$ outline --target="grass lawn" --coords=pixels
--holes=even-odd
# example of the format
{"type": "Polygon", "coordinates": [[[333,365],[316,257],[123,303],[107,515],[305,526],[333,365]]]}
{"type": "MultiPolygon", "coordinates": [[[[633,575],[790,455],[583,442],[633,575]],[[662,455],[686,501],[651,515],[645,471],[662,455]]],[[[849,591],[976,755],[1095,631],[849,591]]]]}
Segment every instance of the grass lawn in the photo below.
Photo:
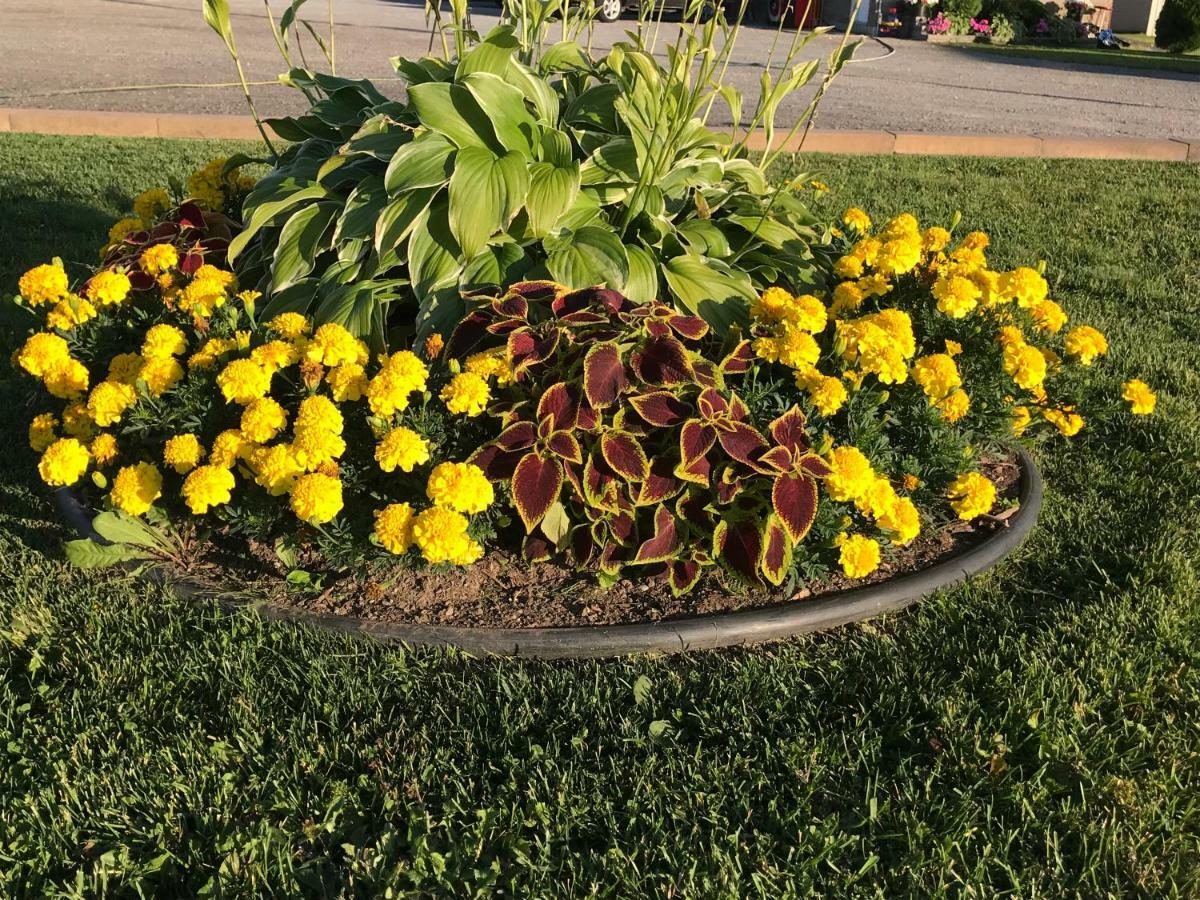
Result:
{"type": "MultiPolygon", "coordinates": [[[[659,896],[1196,896],[1200,889],[1200,270],[1197,169],[1180,164],[974,159],[810,157],[804,165],[836,188],[825,209],[857,202],[878,218],[909,209],[932,223],[963,209],[963,227],[989,229],[999,265],[1046,257],[1055,298],[1108,333],[1114,350],[1107,390],[1138,374],[1160,390],[1160,415],[1134,426],[1124,417],[1041,454],[1049,488],[1040,525],[1027,545],[998,570],[901,615],[763,649],[571,664],[476,660],[445,652],[402,652],[188,604],[121,577],[75,571],[63,564],[58,526],[21,435],[32,412],[29,385],[5,373],[0,390],[10,441],[0,469],[0,895],[359,895],[659,896]],[[652,688],[639,704],[632,686],[644,676],[652,688]]],[[[21,270],[54,254],[85,262],[134,193],[231,145],[0,135],[0,286],[11,292],[21,270]]],[[[5,353],[16,318],[3,313],[5,353]]]]}
{"type": "Polygon", "coordinates": [[[1061,47],[1051,46],[975,44],[956,45],[948,44],[956,50],[994,54],[1003,56],[1033,58],[1074,65],[1128,68],[1200,75],[1200,51],[1188,54],[1172,54],[1152,49],[1140,49],[1136,47],[1117,50],[1102,50],[1091,47],[1061,47]]]}

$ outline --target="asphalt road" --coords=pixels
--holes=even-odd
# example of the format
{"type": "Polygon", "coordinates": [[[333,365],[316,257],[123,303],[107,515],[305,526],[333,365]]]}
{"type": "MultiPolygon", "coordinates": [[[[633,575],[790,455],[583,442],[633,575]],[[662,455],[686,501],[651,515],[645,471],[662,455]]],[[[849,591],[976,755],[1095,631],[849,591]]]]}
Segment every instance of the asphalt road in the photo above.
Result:
{"type": "MultiPolygon", "coordinates": [[[[885,44],[867,39],[830,90],[819,111],[817,125],[826,128],[986,134],[1055,134],[1183,139],[1200,136],[1200,76],[1064,65],[1037,60],[992,59],[946,47],[898,40],[885,44]]],[[[0,106],[166,112],[245,113],[245,106],[223,45],[202,21],[199,0],[0,0],[0,106]]],[[[338,74],[373,78],[386,94],[400,91],[387,59],[394,55],[418,56],[428,51],[431,37],[420,5],[410,0],[335,0],[338,74]]],[[[261,0],[231,0],[236,38],[250,81],[272,82],[283,66],[268,29],[261,0]]],[[[746,28],[727,76],[752,103],[774,31],[764,27],[746,28]]],[[[252,88],[262,115],[302,110],[300,94],[272,83],[252,88]]],[[[629,21],[597,26],[593,47],[609,47],[633,24],[629,21]]],[[[789,123],[806,105],[809,95],[799,92],[784,102],[779,120],[789,123]]],[[[313,0],[302,9],[323,32],[326,6],[313,0]]],[[[476,27],[485,31],[496,19],[487,0],[476,13],[476,27]]],[[[834,39],[828,35],[812,42],[809,55],[828,54],[834,39]]],[[[276,17],[283,11],[283,0],[273,0],[276,17]]],[[[676,26],[663,26],[668,37],[676,26]]]]}

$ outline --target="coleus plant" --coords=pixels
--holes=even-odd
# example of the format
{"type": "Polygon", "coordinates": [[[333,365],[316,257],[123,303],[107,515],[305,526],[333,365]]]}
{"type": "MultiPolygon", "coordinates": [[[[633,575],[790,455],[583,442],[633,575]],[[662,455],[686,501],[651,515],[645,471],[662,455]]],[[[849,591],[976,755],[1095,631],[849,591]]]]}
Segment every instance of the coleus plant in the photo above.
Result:
{"type": "Polygon", "coordinates": [[[185,202],[167,213],[150,228],[132,232],[105,249],[101,267],[121,269],[126,272],[135,290],[147,290],[155,285],[154,277],[142,271],[137,262],[147,247],[160,244],[170,244],[177,250],[180,271],[189,277],[206,263],[221,267],[225,266],[227,249],[231,238],[238,232],[238,225],[222,213],[205,210],[193,202],[185,202]]]}
{"type": "Polygon", "coordinates": [[[692,589],[706,567],[715,565],[746,582],[783,582],[796,544],[805,538],[816,514],[819,481],[829,470],[807,442],[803,412],[794,407],[762,429],[752,421],[747,405],[729,386],[729,381],[747,372],[753,359],[748,341],[731,337],[722,348],[701,318],[683,314],[661,302],[638,303],[604,287],[570,290],[550,281],[519,282],[502,295],[470,297],[473,307],[447,342],[447,356],[458,359],[471,352],[504,346],[514,371],[514,383],[500,388],[488,414],[499,418],[500,435],[477,451],[472,460],[494,481],[507,482],[526,533],[525,554],[533,562],[562,551],[579,565],[598,568],[603,581],[615,581],[627,566],[639,569],[639,577],[665,578],[676,595],[692,589]]]}

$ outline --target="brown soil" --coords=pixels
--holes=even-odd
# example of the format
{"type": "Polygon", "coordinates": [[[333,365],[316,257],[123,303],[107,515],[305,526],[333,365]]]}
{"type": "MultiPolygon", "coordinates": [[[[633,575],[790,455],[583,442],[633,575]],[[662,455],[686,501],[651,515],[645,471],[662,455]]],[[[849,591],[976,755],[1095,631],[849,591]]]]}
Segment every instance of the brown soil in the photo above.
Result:
{"type": "Polygon", "coordinates": [[[219,592],[231,583],[242,585],[242,593],[280,605],[312,612],[348,615],[379,622],[513,628],[653,622],[708,613],[760,607],[823,596],[921,570],[964,551],[1006,525],[1013,511],[1020,474],[1014,460],[986,462],[983,470],[997,484],[1001,513],[968,523],[953,522],[937,530],[927,529],[915,542],[890,554],[878,570],[866,579],[851,581],[835,573],[786,597],[774,589],[730,590],[715,573],[706,577],[687,596],[674,598],[666,584],[624,579],[608,590],[599,587],[593,575],[553,562],[531,565],[519,557],[495,550],[471,567],[442,571],[398,567],[376,575],[349,575],[326,585],[323,590],[290,590],[281,577],[285,574],[270,547],[250,543],[250,559],[240,555],[209,548],[188,571],[190,577],[219,592]]]}

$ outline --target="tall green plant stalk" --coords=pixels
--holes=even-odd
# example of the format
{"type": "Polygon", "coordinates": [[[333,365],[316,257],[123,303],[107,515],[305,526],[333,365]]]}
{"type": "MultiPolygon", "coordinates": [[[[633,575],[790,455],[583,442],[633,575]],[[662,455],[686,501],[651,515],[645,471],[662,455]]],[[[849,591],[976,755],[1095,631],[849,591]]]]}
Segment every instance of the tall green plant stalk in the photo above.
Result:
{"type": "Polygon", "coordinates": [[[261,118],[258,114],[250,91],[248,82],[237,50],[228,8],[227,0],[203,0],[203,14],[206,22],[221,38],[234,62],[242,92],[257,128],[270,156],[273,161],[278,159],[278,154],[267,134],[261,118]]]}

